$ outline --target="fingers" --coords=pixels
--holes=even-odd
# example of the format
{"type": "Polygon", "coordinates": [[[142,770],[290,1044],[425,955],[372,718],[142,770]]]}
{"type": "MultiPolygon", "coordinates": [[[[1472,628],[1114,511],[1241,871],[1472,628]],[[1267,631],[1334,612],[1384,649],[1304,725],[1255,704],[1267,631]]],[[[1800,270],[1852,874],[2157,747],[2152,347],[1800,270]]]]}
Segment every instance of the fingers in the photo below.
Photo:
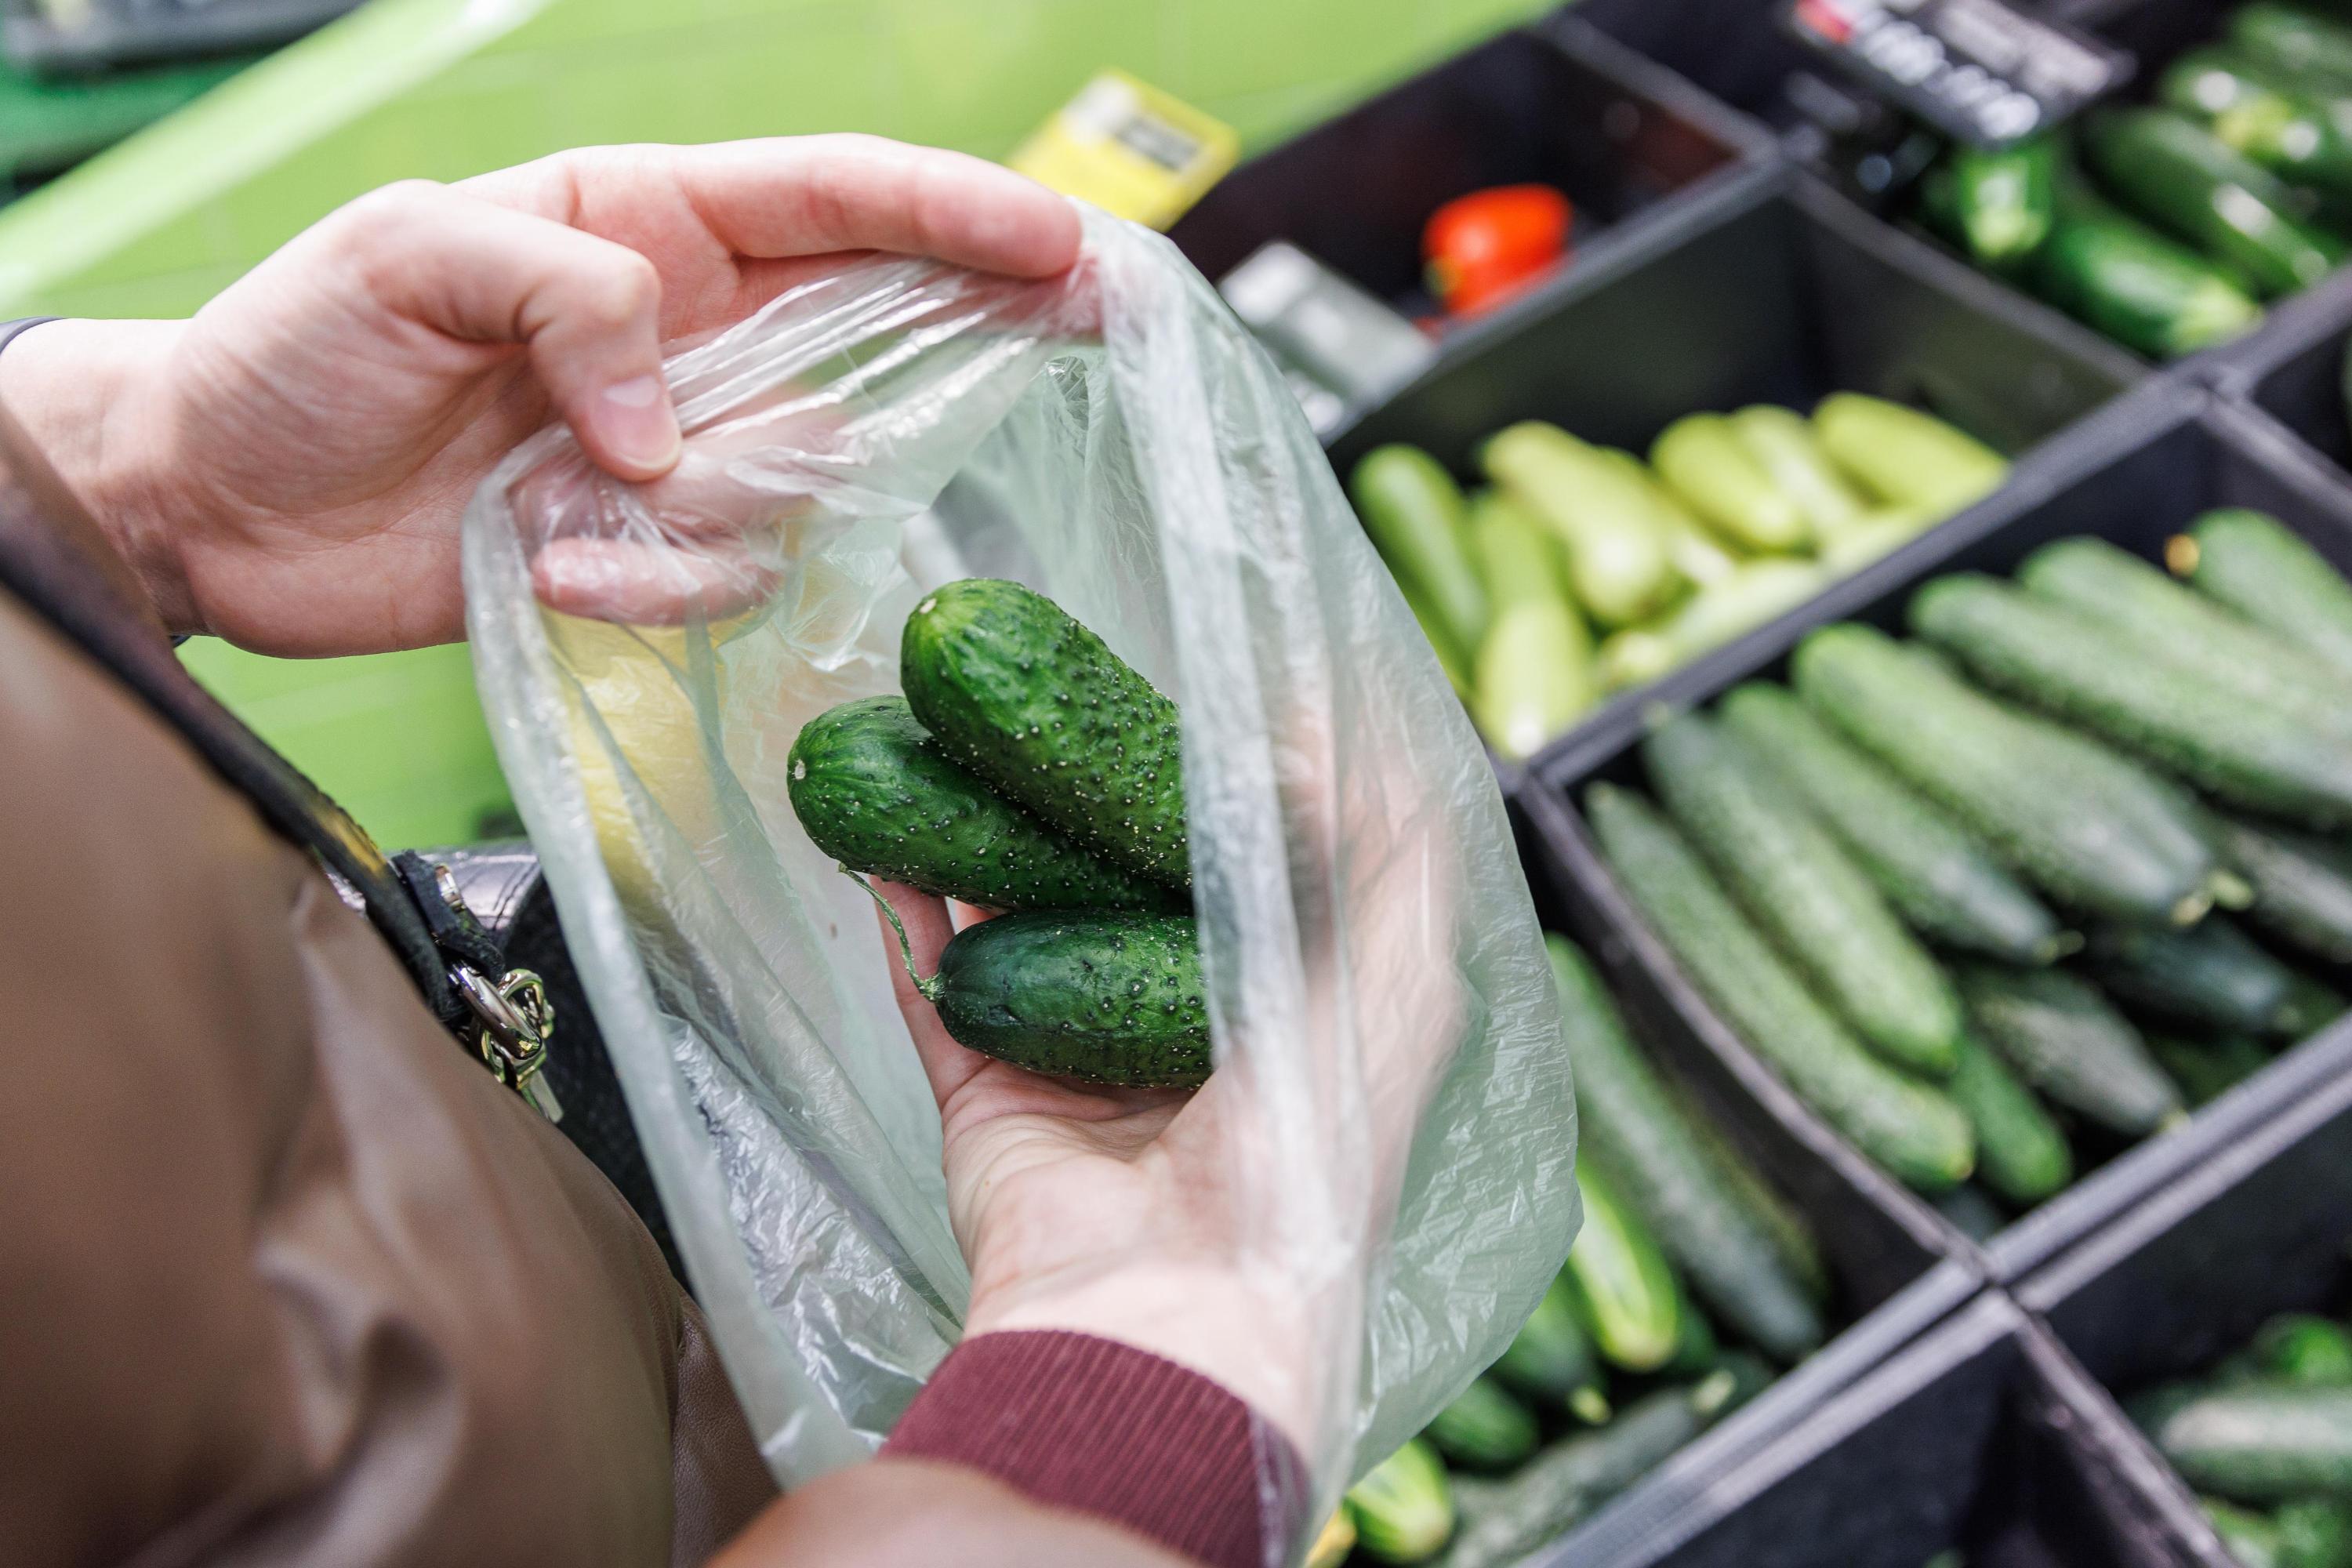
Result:
{"type": "MultiPolygon", "coordinates": [[[[927,1079],[941,1107],[988,1060],[959,1044],[948,1034],[932,1005],[908,973],[887,915],[878,909],[876,915],[890,958],[894,994],[911,1036],[927,1079]]],[[[877,879],[872,889],[900,919],[917,973],[927,976],[937,973],[941,953],[954,932],[947,900],[907,886],[877,879]]]]}
{"type": "Polygon", "coordinates": [[[444,187],[412,182],[384,188],[352,204],[324,226],[323,242],[341,247],[375,303],[402,318],[467,342],[522,344],[551,399],[598,466],[625,479],[649,479],[673,468],[680,453],[680,433],[661,374],[659,275],[646,256],[613,241],[444,187]]]}

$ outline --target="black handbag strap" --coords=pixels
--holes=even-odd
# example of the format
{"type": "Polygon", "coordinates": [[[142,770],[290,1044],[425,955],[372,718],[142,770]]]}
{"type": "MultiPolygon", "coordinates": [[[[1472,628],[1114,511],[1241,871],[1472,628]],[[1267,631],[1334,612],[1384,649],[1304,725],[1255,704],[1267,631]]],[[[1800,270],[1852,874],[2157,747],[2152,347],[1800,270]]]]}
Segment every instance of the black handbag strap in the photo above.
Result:
{"type": "Polygon", "coordinates": [[[537,975],[506,967],[499,945],[478,922],[444,871],[410,851],[388,857],[344,809],[189,676],[144,604],[130,595],[118,561],[82,507],[5,412],[0,410],[0,452],[17,483],[0,493],[0,585],[108,670],[191,745],[223,780],[247,798],[275,832],[310,853],[357,898],[371,922],[392,948],[433,1014],[507,1081],[553,1119],[562,1113],[539,1076],[551,1021],[537,975]]]}

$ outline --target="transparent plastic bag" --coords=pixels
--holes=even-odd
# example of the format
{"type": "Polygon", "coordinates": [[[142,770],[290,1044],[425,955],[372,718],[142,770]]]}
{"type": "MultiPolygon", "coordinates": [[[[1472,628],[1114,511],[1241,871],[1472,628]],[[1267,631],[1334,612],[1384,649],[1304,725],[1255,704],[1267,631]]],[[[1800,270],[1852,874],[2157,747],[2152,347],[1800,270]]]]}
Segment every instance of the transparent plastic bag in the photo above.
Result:
{"type": "Polygon", "coordinates": [[[1024,283],[898,257],[848,260],[667,363],[689,450],[675,475],[635,488],[593,471],[560,427],[528,441],[481,488],[466,520],[465,563],[474,652],[499,753],[541,858],[689,1272],[772,1468],[789,1484],[870,1453],[956,1337],[971,1283],[946,1215],[939,1116],[890,992],[890,963],[866,893],[813,847],[790,807],[782,768],[802,723],[843,700],[895,690],[900,626],[924,590],[961,575],[1012,576],[1051,596],[1181,704],[1194,891],[1215,1047],[1220,1148],[1239,1267],[1311,1314],[1304,1442],[1321,1504],[1418,1427],[1503,1347],[1559,1267],[1576,1223],[1573,1104],[1556,998],[1491,768],[1412,617],[1360,530],[1279,374],[1163,238],[1089,213],[1083,261],[1063,279],[1024,283]]]}

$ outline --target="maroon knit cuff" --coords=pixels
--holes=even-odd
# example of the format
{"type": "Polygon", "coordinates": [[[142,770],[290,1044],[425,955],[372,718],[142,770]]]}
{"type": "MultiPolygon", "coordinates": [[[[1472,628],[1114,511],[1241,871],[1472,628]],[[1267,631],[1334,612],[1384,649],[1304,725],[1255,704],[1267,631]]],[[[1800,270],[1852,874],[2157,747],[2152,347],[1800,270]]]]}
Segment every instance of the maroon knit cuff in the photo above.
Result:
{"type": "Polygon", "coordinates": [[[1042,1503],[1105,1519],[1213,1568],[1259,1568],[1282,1562],[1308,1505],[1304,1467],[1292,1445],[1236,1396],[1199,1373],[1118,1342],[1061,1330],[987,1333],[959,1345],[945,1359],[894,1430],[883,1455],[941,1460],[981,1469],[1042,1503]]]}

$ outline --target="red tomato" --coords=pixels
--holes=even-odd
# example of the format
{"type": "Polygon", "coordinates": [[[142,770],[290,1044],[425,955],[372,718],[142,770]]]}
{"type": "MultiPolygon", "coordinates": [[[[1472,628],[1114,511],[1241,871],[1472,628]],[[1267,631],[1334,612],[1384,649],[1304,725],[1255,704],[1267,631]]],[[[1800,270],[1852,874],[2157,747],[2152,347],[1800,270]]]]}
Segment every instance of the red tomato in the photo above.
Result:
{"type": "Polygon", "coordinates": [[[1422,237],[1425,273],[1431,291],[1450,314],[1467,314],[1491,307],[1549,268],[1567,254],[1572,207],[1558,190],[1540,184],[1520,184],[1479,190],[1443,205],[1429,218],[1422,237]]]}

